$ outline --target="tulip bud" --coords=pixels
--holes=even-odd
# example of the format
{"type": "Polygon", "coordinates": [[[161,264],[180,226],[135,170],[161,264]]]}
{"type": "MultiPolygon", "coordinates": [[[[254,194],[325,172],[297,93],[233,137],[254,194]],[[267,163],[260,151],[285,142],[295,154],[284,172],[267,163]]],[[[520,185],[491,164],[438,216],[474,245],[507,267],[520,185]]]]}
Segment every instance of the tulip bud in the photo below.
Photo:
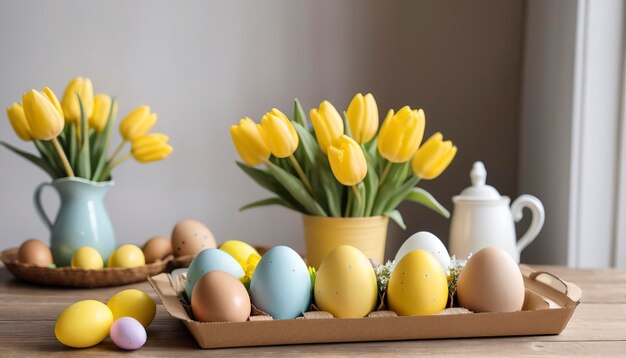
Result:
{"type": "Polygon", "coordinates": [[[113,112],[113,118],[116,114],[117,110],[117,106],[116,103],[112,109],[111,106],[111,99],[108,95],[104,94],[99,94],[94,97],[94,102],[93,113],[89,120],[89,126],[94,129],[98,132],[102,132],[106,126],[109,115],[110,110],[114,111],[113,112]]]}
{"type": "Polygon", "coordinates": [[[299,142],[299,137],[294,127],[289,119],[280,111],[274,108],[272,111],[267,113],[262,117],[259,129],[264,140],[273,155],[279,158],[285,158],[291,156],[297,149],[299,142]]]}
{"type": "Polygon", "coordinates": [[[441,133],[436,133],[431,136],[417,152],[412,161],[412,167],[415,175],[422,179],[431,180],[439,176],[448,166],[456,155],[457,147],[452,145],[452,141],[443,141],[443,137],[441,133]]]}
{"type": "Polygon", "coordinates": [[[239,154],[246,164],[252,166],[256,166],[268,160],[271,154],[269,149],[262,137],[258,125],[253,122],[249,117],[240,119],[239,125],[232,125],[230,128],[231,137],[239,154]]]}
{"type": "Polygon", "coordinates": [[[346,135],[342,135],[334,141],[332,145],[328,147],[328,157],[333,174],[340,183],[347,186],[352,186],[357,184],[365,178],[368,168],[365,156],[359,144],[354,140],[346,135]]]}
{"type": "Polygon", "coordinates": [[[120,134],[125,140],[132,141],[137,138],[144,135],[154,127],[158,118],[155,113],[150,114],[150,108],[147,106],[140,106],[129,113],[120,124],[120,134]]]}
{"type": "Polygon", "coordinates": [[[379,117],[377,105],[373,96],[370,92],[364,96],[360,93],[357,93],[353,98],[347,110],[346,115],[352,136],[358,143],[367,143],[374,137],[378,129],[378,125],[379,117]]]}
{"type": "Polygon", "coordinates": [[[425,116],[423,110],[411,110],[410,106],[405,106],[398,111],[395,115],[393,110],[389,111],[383,123],[378,136],[378,149],[381,155],[390,162],[395,163],[403,163],[411,159],[417,150],[422,140],[425,124],[425,116]]]}
{"type": "Polygon", "coordinates": [[[140,136],[132,141],[132,146],[131,153],[136,160],[143,163],[157,161],[164,159],[172,153],[173,149],[167,142],[169,141],[169,137],[163,134],[152,133],[140,136]]]}
{"type": "Polygon", "coordinates": [[[32,140],[32,137],[30,127],[26,119],[22,105],[18,103],[14,103],[6,109],[10,124],[18,137],[24,141],[28,141],[32,140]]]}
{"type": "Polygon", "coordinates": [[[31,135],[33,139],[44,140],[50,140],[57,137],[64,128],[64,123],[62,114],[53,102],[56,98],[50,89],[46,89],[46,95],[33,89],[23,95],[23,108],[26,119],[30,128],[31,135]]]}
{"type": "Polygon", "coordinates": [[[336,139],[343,134],[344,130],[343,122],[341,117],[333,105],[329,101],[324,101],[320,104],[319,109],[310,109],[310,115],[316,137],[322,152],[327,154],[327,149],[334,141],[336,139]]]}
{"type": "Polygon", "coordinates": [[[90,79],[81,77],[76,77],[68,84],[61,102],[61,105],[66,121],[70,123],[76,123],[80,124],[81,118],[80,106],[78,100],[78,95],[82,102],[85,118],[88,119],[92,116],[94,104],[93,86],[90,79]]]}

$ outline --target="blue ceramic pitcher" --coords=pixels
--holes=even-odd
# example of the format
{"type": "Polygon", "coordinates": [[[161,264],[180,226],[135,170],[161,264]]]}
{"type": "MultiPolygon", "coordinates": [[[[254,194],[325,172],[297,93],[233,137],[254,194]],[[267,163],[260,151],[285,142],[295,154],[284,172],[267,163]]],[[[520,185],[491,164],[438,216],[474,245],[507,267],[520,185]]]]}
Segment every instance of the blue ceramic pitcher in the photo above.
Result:
{"type": "Polygon", "coordinates": [[[38,186],[34,194],[34,202],[39,216],[51,231],[50,243],[54,261],[57,266],[69,266],[74,252],[85,245],[98,250],[105,262],[115,249],[115,237],[112,225],[103,203],[106,192],[113,186],[113,182],[94,182],[78,177],[56,179],[51,183],[43,183],[38,186]],[[41,202],[41,192],[48,185],[54,187],[60,195],[61,204],[55,220],[51,221],[44,211],[41,202]]]}

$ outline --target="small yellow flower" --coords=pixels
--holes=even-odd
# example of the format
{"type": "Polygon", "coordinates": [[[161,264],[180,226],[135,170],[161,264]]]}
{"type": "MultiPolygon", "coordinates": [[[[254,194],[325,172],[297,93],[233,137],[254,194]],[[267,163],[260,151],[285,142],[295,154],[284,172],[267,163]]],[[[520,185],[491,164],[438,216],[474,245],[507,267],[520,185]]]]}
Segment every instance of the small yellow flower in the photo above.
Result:
{"type": "Polygon", "coordinates": [[[296,130],[287,116],[277,109],[275,107],[272,111],[267,113],[262,117],[259,129],[264,140],[273,155],[279,158],[285,158],[291,156],[296,150],[299,143],[299,139],[296,130]]]}
{"type": "Polygon", "coordinates": [[[256,166],[268,160],[271,154],[269,149],[262,137],[258,125],[253,122],[250,118],[246,117],[241,119],[238,125],[231,125],[230,130],[231,136],[237,150],[242,159],[250,166],[256,166]]]}
{"type": "Polygon", "coordinates": [[[417,152],[412,161],[412,167],[415,175],[422,179],[431,180],[439,176],[449,165],[457,153],[457,147],[453,145],[451,141],[443,141],[443,137],[441,133],[436,133],[431,136],[417,152]]]}
{"type": "Polygon", "coordinates": [[[315,286],[316,277],[317,275],[316,270],[314,267],[308,266],[308,270],[311,282],[311,284],[312,290],[315,286]]]}
{"type": "Polygon", "coordinates": [[[252,278],[252,277],[257,266],[261,259],[261,256],[257,254],[250,254],[246,262],[239,262],[244,269],[244,276],[239,280],[248,288],[252,278]]]}
{"type": "Polygon", "coordinates": [[[66,88],[64,95],[61,102],[61,105],[66,121],[70,123],[76,123],[80,124],[81,117],[80,106],[78,100],[78,95],[82,101],[85,118],[88,119],[92,116],[94,104],[93,86],[91,81],[89,78],[77,77],[72,79],[66,88]]]}
{"type": "Polygon", "coordinates": [[[314,108],[310,110],[310,117],[314,128],[315,134],[321,150],[323,153],[327,153],[327,149],[334,141],[336,139],[343,134],[344,128],[342,118],[333,105],[327,101],[323,101],[320,105],[318,110],[314,108]]]}
{"type": "Polygon", "coordinates": [[[163,134],[152,133],[154,134],[147,134],[137,138],[132,141],[132,146],[131,153],[136,160],[143,163],[157,161],[164,159],[172,153],[173,149],[168,143],[169,137],[163,134]]]}
{"type": "Polygon", "coordinates": [[[157,119],[157,115],[154,113],[150,113],[150,108],[147,106],[140,106],[129,113],[122,121],[119,128],[121,136],[126,140],[131,141],[146,134],[155,126],[157,119]]]}
{"type": "MultiPolygon", "coordinates": [[[[93,113],[89,120],[89,126],[94,129],[98,132],[102,132],[106,125],[109,117],[109,113],[111,109],[111,97],[105,94],[99,94],[94,97],[94,102],[93,113]]],[[[113,117],[115,117],[117,110],[117,105],[115,104],[113,108],[113,117]]]]}
{"type": "Polygon", "coordinates": [[[364,179],[367,173],[367,163],[362,149],[358,143],[346,135],[342,135],[333,142],[333,143],[328,149],[328,157],[332,171],[337,180],[344,185],[349,186],[356,185],[364,179]]]}
{"type": "Polygon", "coordinates": [[[18,103],[14,103],[6,109],[10,124],[18,137],[24,141],[28,141],[32,140],[32,137],[30,127],[26,119],[22,105],[18,103]]]}
{"type": "Polygon", "coordinates": [[[353,98],[346,112],[347,120],[349,124],[352,137],[359,143],[367,143],[374,137],[378,129],[379,121],[379,117],[377,105],[373,96],[370,92],[364,96],[360,93],[357,93],[353,98]]]}
{"type": "Polygon", "coordinates": [[[46,88],[44,94],[35,90],[31,90],[23,95],[23,108],[26,119],[30,128],[30,132],[33,139],[44,140],[50,140],[57,137],[64,128],[64,123],[62,114],[56,106],[54,102],[56,99],[52,91],[46,88]]]}

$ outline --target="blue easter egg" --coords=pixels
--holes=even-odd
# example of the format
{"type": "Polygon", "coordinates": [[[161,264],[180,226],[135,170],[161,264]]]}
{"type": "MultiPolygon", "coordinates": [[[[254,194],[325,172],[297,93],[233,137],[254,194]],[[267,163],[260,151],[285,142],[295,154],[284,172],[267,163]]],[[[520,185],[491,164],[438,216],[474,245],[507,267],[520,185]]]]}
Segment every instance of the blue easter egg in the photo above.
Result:
{"type": "Polygon", "coordinates": [[[231,256],[225,252],[218,249],[210,248],[211,249],[206,249],[197,254],[190,264],[187,274],[185,290],[188,298],[191,299],[193,289],[199,279],[205,274],[211,271],[217,270],[225,272],[229,274],[238,280],[244,275],[243,267],[231,256]]]}
{"type": "Polygon", "coordinates": [[[250,293],[253,304],[259,309],[269,314],[275,319],[294,319],[309,310],[311,302],[311,282],[307,266],[298,253],[288,247],[282,246],[276,246],[263,255],[254,272],[250,285],[250,293]]]}

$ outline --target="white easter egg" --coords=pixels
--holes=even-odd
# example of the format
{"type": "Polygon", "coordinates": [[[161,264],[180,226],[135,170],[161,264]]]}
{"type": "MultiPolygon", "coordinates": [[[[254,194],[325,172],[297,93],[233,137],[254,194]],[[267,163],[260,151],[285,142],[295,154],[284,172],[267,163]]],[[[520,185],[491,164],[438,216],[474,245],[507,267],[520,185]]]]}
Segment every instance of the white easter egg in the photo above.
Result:
{"type": "Polygon", "coordinates": [[[446,271],[450,263],[450,256],[445,246],[436,236],[429,232],[421,231],[422,232],[415,233],[404,242],[398,251],[395,257],[395,262],[398,263],[407,253],[417,250],[423,250],[428,252],[435,256],[435,257],[446,271]]]}

